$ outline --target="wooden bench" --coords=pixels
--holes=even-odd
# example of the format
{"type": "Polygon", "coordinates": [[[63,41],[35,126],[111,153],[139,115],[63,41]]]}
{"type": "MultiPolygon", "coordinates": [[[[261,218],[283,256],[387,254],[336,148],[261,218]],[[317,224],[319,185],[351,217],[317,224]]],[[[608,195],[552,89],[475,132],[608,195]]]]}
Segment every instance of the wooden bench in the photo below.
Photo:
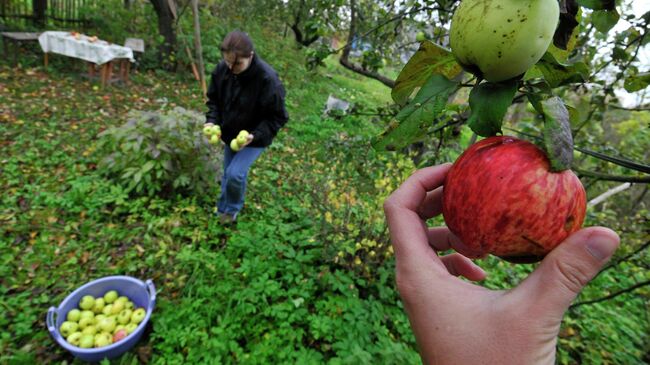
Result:
{"type": "Polygon", "coordinates": [[[17,61],[18,48],[21,43],[36,42],[38,41],[38,38],[41,33],[31,32],[2,32],[1,34],[3,41],[4,50],[4,54],[8,56],[9,52],[8,44],[11,43],[14,45],[13,59],[15,65],[17,61]]]}

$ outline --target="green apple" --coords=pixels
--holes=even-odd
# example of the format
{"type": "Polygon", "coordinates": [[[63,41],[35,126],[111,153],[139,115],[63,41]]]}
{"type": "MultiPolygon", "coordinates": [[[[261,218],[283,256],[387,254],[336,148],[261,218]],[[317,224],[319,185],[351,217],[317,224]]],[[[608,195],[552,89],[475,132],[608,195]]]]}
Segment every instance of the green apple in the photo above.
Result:
{"type": "Polygon", "coordinates": [[[208,136],[212,134],[212,126],[204,126],[203,131],[204,134],[208,136]]]}
{"type": "Polygon", "coordinates": [[[108,304],[103,308],[102,312],[104,315],[109,316],[111,313],[112,315],[112,310],[113,304],[108,304]]]}
{"type": "Polygon", "coordinates": [[[102,313],[103,314],[100,314],[96,315],[94,319],[95,319],[95,323],[97,323],[103,319],[107,317],[107,316],[102,313]]]}
{"type": "Polygon", "coordinates": [[[95,315],[92,311],[88,310],[85,310],[81,312],[80,317],[80,321],[85,318],[89,318],[92,319],[96,316],[95,315]]]}
{"type": "Polygon", "coordinates": [[[209,142],[214,145],[218,144],[220,140],[220,136],[215,134],[211,136],[209,142]]]}
{"type": "Polygon", "coordinates": [[[77,322],[80,320],[81,316],[81,311],[78,309],[73,309],[68,312],[66,317],[67,321],[76,322],[77,322]]]}
{"type": "Polygon", "coordinates": [[[64,321],[60,327],[59,329],[62,336],[67,338],[68,336],[77,331],[79,326],[78,323],[70,321],[64,321]]]}
{"type": "Polygon", "coordinates": [[[462,0],[453,15],[450,30],[450,44],[453,55],[465,69],[491,82],[497,82],[507,80],[523,74],[543,56],[551,43],[559,20],[560,12],[557,0],[462,0]]]}
{"type": "Polygon", "coordinates": [[[112,332],[115,328],[117,324],[116,319],[112,317],[108,317],[103,319],[102,320],[102,321],[97,324],[97,327],[103,332],[107,332],[112,333],[112,332]]]}
{"type": "Polygon", "coordinates": [[[115,328],[113,332],[114,335],[117,331],[122,330],[126,330],[126,325],[120,324],[118,324],[115,328]]]}
{"type": "Polygon", "coordinates": [[[80,343],[80,341],[82,337],[82,332],[78,332],[78,331],[71,334],[66,338],[67,342],[73,345],[78,347],[80,343]]]}
{"type": "Polygon", "coordinates": [[[117,316],[117,322],[124,325],[128,324],[130,321],[133,311],[129,309],[123,309],[117,316]]]}
{"type": "Polygon", "coordinates": [[[97,314],[101,313],[105,305],[105,301],[102,297],[95,299],[95,302],[93,308],[92,306],[92,311],[96,314],[97,314]]]}
{"type": "Polygon", "coordinates": [[[83,329],[81,332],[83,335],[95,335],[97,332],[98,331],[96,326],[92,325],[90,325],[83,329]]]}
{"type": "Polygon", "coordinates": [[[122,329],[118,331],[116,331],[113,335],[113,339],[112,337],[113,343],[120,341],[126,337],[127,337],[128,333],[126,329],[122,329]]]}
{"type": "Polygon", "coordinates": [[[126,302],[124,308],[126,309],[133,310],[134,308],[134,303],[130,300],[126,302]]]}
{"type": "Polygon", "coordinates": [[[82,335],[79,342],[79,347],[84,348],[92,348],[94,345],[94,336],[92,335],[82,335]]]}
{"type": "Polygon", "coordinates": [[[138,324],[134,323],[130,323],[125,326],[128,334],[130,334],[136,330],[138,326],[138,324]]]}
{"type": "Polygon", "coordinates": [[[121,296],[117,298],[115,302],[122,302],[122,304],[127,303],[125,302],[129,301],[129,298],[125,296],[121,296]]]}
{"type": "Polygon", "coordinates": [[[238,143],[237,139],[233,139],[230,144],[230,147],[232,151],[236,152],[240,150],[240,145],[238,143]]]}
{"type": "Polygon", "coordinates": [[[87,318],[81,318],[79,322],[79,329],[83,330],[89,326],[93,326],[95,323],[95,319],[86,317],[87,318]]]}
{"type": "Polygon", "coordinates": [[[421,31],[416,34],[416,41],[421,42],[425,40],[426,40],[426,36],[424,32],[421,31]]]}
{"type": "Polygon", "coordinates": [[[138,308],[134,310],[131,316],[131,323],[138,324],[145,318],[146,314],[146,312],[144,308],[138,308]]]}
{"type": "Polygon", "coordinates": [[[112,342],[112,337],[110,333],[102,332],[97,334],[96,334],[94,338],[94,346],[97,347],[102,347],[110,345],[112,342]]]}
{"type": "Polygon", "coordinates": [[[83,310],[89,310],[94,307],[95,299],[94,297],[90,295],[85,295],[87,296],[83,296],[79,303],[79,307],[83,310]]]}
{"type": "Polygon", "coordinates": [[[125,301],[121,301],[118,299],[112,304],[111,313],[111,314],[116,315],[121,312],[124,308],[125,301]]]}
{"type": "Polygon", "coordinates": [[[237,143],[241,146],[242,146],[246,143],[248,139],[247,136],[238,136],[237,139],[237,143]]]}
{"type": "Polygon", "coordinates": [[[115,290],[110,290],[104,294],[103,298],[106,304],[110,304],[114,302],[118,297],[119,296],[117,291],[115,290]]]}

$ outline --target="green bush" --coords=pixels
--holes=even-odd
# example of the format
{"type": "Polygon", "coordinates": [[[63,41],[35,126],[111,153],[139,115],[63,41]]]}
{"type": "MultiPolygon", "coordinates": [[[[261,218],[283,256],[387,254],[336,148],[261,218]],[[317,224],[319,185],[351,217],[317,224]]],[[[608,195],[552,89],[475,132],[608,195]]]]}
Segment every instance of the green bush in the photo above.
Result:
{"type": "Polygon", "coordinates": [[[98,150],[103,156],[98,167],[100,172],[112,178],[130,194],[167,197],[175,194],[187,195],[191,193],[202,195],[214,189],[219,178],[222,161],[221,145],[214,147],[209,144],[202,131],[203,121],[202,115],[178,107],[169,112],[131,112],[128,121],[121,126],[110,128],[100,134],[98,150]]]}

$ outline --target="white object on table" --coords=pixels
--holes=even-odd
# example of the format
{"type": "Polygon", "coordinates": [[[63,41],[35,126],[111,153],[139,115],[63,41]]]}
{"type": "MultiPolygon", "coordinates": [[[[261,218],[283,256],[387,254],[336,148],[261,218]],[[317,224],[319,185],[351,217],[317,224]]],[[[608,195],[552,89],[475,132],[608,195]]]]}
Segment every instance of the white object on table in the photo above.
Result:
{"type": "Polygon", "coordinates": [[[112,44],[102,40],[91,41],[95,39],[82,34],[77,38],[67,31],[46,31],[41,34],[38,39],[41,47],[45,53],[54,53],[80,59],[100,65],[111,61],[115,59],[128,59],[132,62],[135,62],[132,49],[120,45],[112,44]]]}

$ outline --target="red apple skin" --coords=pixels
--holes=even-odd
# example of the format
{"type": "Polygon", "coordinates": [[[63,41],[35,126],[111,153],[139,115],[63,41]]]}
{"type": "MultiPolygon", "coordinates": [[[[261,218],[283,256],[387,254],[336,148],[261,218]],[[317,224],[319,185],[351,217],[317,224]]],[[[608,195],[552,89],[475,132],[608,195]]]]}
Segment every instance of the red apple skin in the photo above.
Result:
{"type": "Polygon", "coordinates": [[[127,336],[127,331],[123,329],[118,331],[113,335],[113,343],[115,343],[123,339],[127,336]]]}
{"type": "Polygon", "coordinates": [[[526,263],[538,261],[571,234],[581,228],[586,212],[586,193],[578,177],[570,170],[551,172],[549,160],[544,152],[532,143],[509,136],[497,136],[484,139],[469,147],[456,161],[450,170],[444,183],[442,205],[443,216],[448,228],[463,242],[457,251],[471,258],[477,258],[492,254],[511,262],[526,263]]]}

